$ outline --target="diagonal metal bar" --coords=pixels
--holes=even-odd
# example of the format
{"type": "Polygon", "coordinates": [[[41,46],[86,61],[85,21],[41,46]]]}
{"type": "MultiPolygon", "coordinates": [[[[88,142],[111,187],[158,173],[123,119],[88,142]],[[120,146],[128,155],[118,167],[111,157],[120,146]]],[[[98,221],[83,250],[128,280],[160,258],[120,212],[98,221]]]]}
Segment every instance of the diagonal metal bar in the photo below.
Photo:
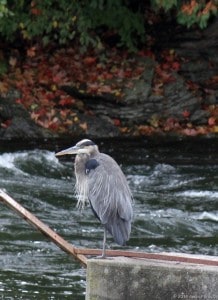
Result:
{"type": "Polygon", "coordinates": [[[41,221],[35,216],[30,212],[22,206],[11,197],[2,190],[0,190],[0,201],[1,201],[11,208],[23,218],[30,224],[32,225],[41,232],[47,237],[51,239],[55,244],[63,250],[71,255],[81,263],[85,266],[87,265],[87,261],[86,257],[78,252],[76,247],[69,243],[65,240],[58,234],[41,221]]]}

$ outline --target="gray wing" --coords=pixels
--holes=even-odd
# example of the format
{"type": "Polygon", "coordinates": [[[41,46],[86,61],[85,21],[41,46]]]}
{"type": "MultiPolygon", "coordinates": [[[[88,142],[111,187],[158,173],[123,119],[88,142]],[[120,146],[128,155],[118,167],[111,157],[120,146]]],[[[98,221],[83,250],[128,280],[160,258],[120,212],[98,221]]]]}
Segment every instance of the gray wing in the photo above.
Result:
{"type": "Polygon", "coordinates": [[[88,194],[89,200],[94,211],[100,220],[105,226],[112,235],[117,243],[123,245],[125,241],[129,239],[129,235],[131,230],[131,221],[133,216],[132,203],[132,195],[125,177],[123,173],[117,163],[109,156],[105,154],[101,153],[95,158],[99,164],[97,168],[91,171],[88,175],[88,180],[89,192],[88,194]]]}

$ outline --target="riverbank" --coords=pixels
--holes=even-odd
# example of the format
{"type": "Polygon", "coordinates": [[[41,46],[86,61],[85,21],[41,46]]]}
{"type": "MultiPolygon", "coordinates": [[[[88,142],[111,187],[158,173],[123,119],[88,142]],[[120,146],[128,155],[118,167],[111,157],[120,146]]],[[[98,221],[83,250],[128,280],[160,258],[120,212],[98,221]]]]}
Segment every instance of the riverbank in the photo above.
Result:
{"type": "Polygon", "coordinates": [[[7,72],[1,75],[0,94],[0,140],[7,140],[15,139],[32,140],[59,138],[78,138],[82,136],[88,136],[92,138],[156,136],[202,136],[215,137],[218,133],[218,87],[217,72],[218,68],[217,47],[218,36],[216,32],[218,22],[216,18],[207,29],[202,31],[192,30],[185,30],[181,36],[180,28],[168,27],[169,35],[167,39],[164,31],[153,31],[153,42],[146,48],[136,53],[128,53],[123,49],[113,48],[108,45],[101,49],[91,49],[82,54],[78,46],[65,48],[43,49],[37,45],[28,50],[26,55],[15,49],[10,49],[10,55],[7,72]]]}

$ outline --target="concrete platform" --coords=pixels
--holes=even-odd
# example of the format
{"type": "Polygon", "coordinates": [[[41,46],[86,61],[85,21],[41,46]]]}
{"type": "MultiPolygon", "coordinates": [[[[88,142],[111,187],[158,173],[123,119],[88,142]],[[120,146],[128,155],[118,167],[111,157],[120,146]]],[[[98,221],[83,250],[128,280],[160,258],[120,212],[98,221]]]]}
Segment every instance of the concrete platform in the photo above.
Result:
{"type": "MultiPolygon", "coordinates": [[[[122,257],[118,257],[110,259],[89,259],[87,266],[87,285],[86,300],[154,300],[191,299],[218,300],[218,267],[205,264],[199,264],[149,259],[137,259],[122,257]]],[[[218,257],[198,256],[184,255],[184,257],[196,257],[210,260],[218,261],[218,257]]]]}

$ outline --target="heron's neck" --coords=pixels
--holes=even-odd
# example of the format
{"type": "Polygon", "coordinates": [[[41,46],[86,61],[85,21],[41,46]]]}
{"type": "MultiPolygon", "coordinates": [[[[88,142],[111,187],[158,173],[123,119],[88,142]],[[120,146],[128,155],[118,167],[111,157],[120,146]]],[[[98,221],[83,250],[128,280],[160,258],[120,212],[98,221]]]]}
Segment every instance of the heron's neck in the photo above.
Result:
{"type": "Polygon", "coordinates": [[[82,154],[77,154],[75,160],[76,162],[80,162],[83,163],[89,160],[90,158],[90,154],[86,153],[80,153],[82,154]]]}

